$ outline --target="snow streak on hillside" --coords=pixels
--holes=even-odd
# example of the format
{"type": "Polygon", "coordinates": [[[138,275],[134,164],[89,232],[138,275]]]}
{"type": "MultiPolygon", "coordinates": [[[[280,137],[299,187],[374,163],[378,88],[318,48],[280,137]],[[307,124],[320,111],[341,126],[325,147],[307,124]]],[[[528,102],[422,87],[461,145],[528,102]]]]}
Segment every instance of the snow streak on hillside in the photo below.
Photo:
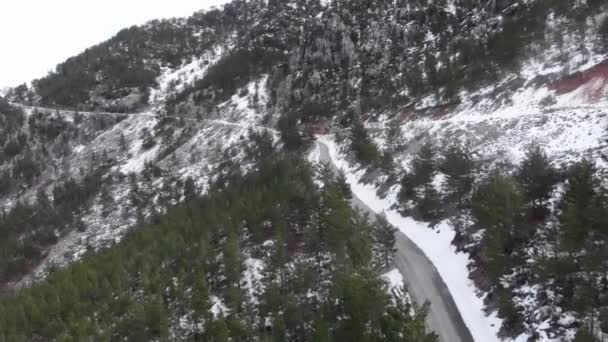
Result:
{"type": "MultiPolygon", "coordinates": [[[[108,217],[103,217],[100,199],[82,218],[86,232],[72,231],[49,250],[45,259],[19,286],[44,277],[50,267],[60,267],[81,258],[88,249],[97,249],[112,245],[120,240],[136,222],[136,216],[130,205],[133,184],[129,180],[130,175],[141,175],[149,172],[152,165],[159,170],[159,175],[150,182],[137,176],[136,185],[150,195],[155,206],[166,191],[167,184],[193,179],[199,193],[205,193],[208,185],[219,173],[226,171],[220,166],[230,160],[241,167],[241,171],[247,172],[250,166],[243,160],[244,154],[242,146],[250,132],[266,130],[261,123],[263,116],[263,104],[268,98],[263,85],[268,76],[264,76],[259,80],[244,87],[249,91],[244,95],[237,94],[220,106],[215,116],[207,118],[185,118],[156,116],[153,112],[126,114],[84,112],[79,114],[85,116],[103,116],[114,115],[125,117],[122,121],[100,133],[87,145],[76,146],[72,155],[65,163],[72,166],[68,169],[71,176],[77,179],[81,177],[79,169],[89,164],[92,156],[104,156],[114,164],[107,176],[125,180],[112,187],[111,194],[116,204],[114,209],[108,217]],[[163,119],[177,124],[172,129],[171,138],[155,137],[155,145],[147,149],[144,145],[144,132],[163,132],[163,119]],[[253,100],[254,90],[258,88],[257,101],[253,100]],[[126,146],[127,150],[123,151],[121,146],[126,146]]],[[[69,121],[73,120],[74,111],[51,111],[69,121]]],[[[21,196],[19,200],[27,200],[35,195],[37,189],[33,188],[21,196]]],[[[51,176],[54,182],[69,176],[63,173],[51,176]]],[[[35,108],[26,108],[29,114],[35,108]]],[[[174,204],[184,199],[176,198],[174,204]]]]}

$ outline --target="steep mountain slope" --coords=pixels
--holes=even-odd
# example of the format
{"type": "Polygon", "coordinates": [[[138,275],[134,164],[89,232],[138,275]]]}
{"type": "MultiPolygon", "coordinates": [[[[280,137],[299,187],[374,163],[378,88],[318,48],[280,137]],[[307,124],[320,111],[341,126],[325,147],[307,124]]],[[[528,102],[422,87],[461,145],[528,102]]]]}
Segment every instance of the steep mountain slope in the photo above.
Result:
{"type": "MultiPolygon", "coordinates": [[[[115,244],[134,225],[165,213],[168,207],[207,190],[209,182],[221,182],[228,174],[248,172],[256,167],[251,155],[266,133],[286,151],[301,153],[309,149],[313,133],[334,134],[326,139],[344,168],[353,187],[360,180],[368,184],[364,194],[381,204],[367,206],[396,215],[391,222],[412,239],[436,266],[464,317],[467,309],[457,298],[474,301],[466,323],[497,332],[502,317],[502,338],[571,339],[581,326],[600,336],[596,318],[605,321],[606,295],[601,274],[607,268],[600,262],[590,275],[569,273],[564,280],[552,273],[541,279],[534,274],[566,253],[551,244],[551,234],[560,235],[562,196],[569,189],[565,169],[584,157],[595,162],[598,193],[602,193],[605,182],[607,79],[605,60],[608,43],[608,22],[603,1],[324,1],[313,0],[267,1],[234,1],[222,8],[179,20],[156,22],[122,31],[117,36],[60,65],[56,71],[26,87],[13,88],[6,97],[17,106],[0,101],[0,202],[7,213],[2,222],[0,282],[13,289],[43,278],[50,269],[81,258],[88,251],[115,244]],[[496,278],[488,276],[486,228],[471,215],[470,198],[495,171],[513,175],[532,143],[542,145],[554,167],[564,172],[551,193],[549,212],[532,225],[522,223],[530,243],[503,252],[514,258],[496,278]],[[422,222],[403,226],[401,216],[418,215],[415,201],[403,201],[400,192],[412,194],[409,176],[422,146],[431,140],[442,153],[454,145],[468,146],[476,166],[472,184],[461,207],[445,202],[445,211],[416,219],[439,224],[439,242],[408,235],[409,226],[430,230],[416,236],[435,234],[422,222]],[[569,285],[578,281],[596,282],[597,305],[584,305],[569,299],[584,289],[569,285]],[[441,253],[452,257],[458,264],[447,263],[441,253]],[[384,199],[371,196],[377,189],[384,199]],[[449,268],[460,270],[447,276],[449,268]],[[484,306],[490,317],[483,319],[484,306]]],[[[442,197],[446,172],[435,172],[433,185],[442,197]]],[[[603,247],[603,234],[590,240],[603,247]]]]}
{"type": "MultiPolygon", "coordinates": [[[[86,340],[128,340],[137,341],[160,340],[226,341],[235,340],[295,340],[318,341],[322,338],[353,340],[375,340],[385,338],[435,342],[436,338],[424,332],[424,312],[414,307],[404,297],[388,294],[389,284],[372,268],[370,245],[363,239],[371,229],[364,219],[351,210],[332,180],[325,179],[322,191],[313,182],[313,172],[308,164],[297,158],[282,156],[270,147],[256,155],[258,169],[245,176],[230,177],[228,184],[215,183],[205,197],[188,199],[185,204],[175,206],[167,214],[139,227],[113,248],[89,254],[80,262],[52,274],[44,281],[13,296],[0,296],[0,339],[12,341],[53,340],[81,341],[86,340]],[[350,239],[320,239],[318,232],[335,230],[330,224],[349,224],[350,239]]],[[[400,282],[392,280],[392,287],[400,282]]]]}

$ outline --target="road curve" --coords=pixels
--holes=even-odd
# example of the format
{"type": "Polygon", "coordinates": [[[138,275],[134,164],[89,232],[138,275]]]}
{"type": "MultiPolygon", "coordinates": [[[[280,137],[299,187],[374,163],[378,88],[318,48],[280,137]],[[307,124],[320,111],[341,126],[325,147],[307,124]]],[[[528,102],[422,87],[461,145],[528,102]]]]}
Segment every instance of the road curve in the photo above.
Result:
{"type": "MultiPolygon", "coordinates": [[[[397,251],[394,256],[394,261],[398,269],[403,276],[409,293],[416,302],[421,305],[428,301],[430,303],[429,314],[427,318],[427,328],[439,335],[440,342],[474,342],[471,334],[464,322],[455,304],[447,287],[434,266],[418,246],[398,230],[396,236],[396,246],[397,251]]],[[[338,169],[330,158],[328,147],[317,140],[316,144],[319,150],[319,160],[330,164],[336,173],[338,169]]],[[[366,213],[373,219],[376,213],[358,198],[354,194],[352,205],[362,213],[366,213]]],[[[186,120],[199,121],[206,121],[215,124],[246,127],[242,124],[219,120],[207,119],[185,118],[186,120]]],[[[137,113],[127,114],[96,112],[80,112],[85,115],[134,115],[152,117],[156,115],[146,113],[137,113]]],[[[43,110],[56,110],[48,108],[37,108],[43,110]]],[[[25,109],[35,108],[21,105],[25,109]]],[[[183,117],[174,117],[178,119],[183,117]]],[[[272,132],[277,132],[271,129],[272,132]]]]}
{"type": "MultiPolygon", "coordinates": [[[[408,237],[401,232],[397,230],[394,261],[404,280],[410,294],[417,304],[421,305],[428,301],[430,303],[429,314],[427,318],[427,328],[437,334],[441,342],[474,342],[472,335],[464,322],[446,285],[434,266],[418,246],[411,241],[408,237]]],[[[316,144],[319,150],[319,158],[321,162],[329,163],[336,173],[338,169],[330,157],[328,147],[317,140],[316,144]]],[[[352,205],[362,213],[366,213],[373,219],[377,214],[362,201],[353,194],[352,205]]]]}
{"type": "Polygon", "coordinates": [[[251,128],[252,129],[264,130],[277,135],[279,130],[269,127],[250,124],[245,124],[218,119],[200,118],[175,115],[158,115],[151,112],[136,112],[128,113],[110,112],[96,111],[92,112],[53,108],[47,107],[29,106],[18,103],[10,103],[11,105],[19,107],[24,110],[38,110],[50,113],[71,114],[77,112],[81,115],[88,116],[105,116],[122,117],[133,116],[153,118],[160,118],[158,119],[166,118],[196,122],[202,122],[224,126],[229,126],[247,129],[251,128]]]}

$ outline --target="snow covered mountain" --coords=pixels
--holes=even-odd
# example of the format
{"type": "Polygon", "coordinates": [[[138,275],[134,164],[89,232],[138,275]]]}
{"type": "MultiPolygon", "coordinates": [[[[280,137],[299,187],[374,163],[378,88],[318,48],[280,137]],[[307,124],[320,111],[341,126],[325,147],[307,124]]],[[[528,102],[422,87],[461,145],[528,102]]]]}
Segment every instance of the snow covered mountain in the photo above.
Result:
{"type": "MultiPolygon", "coordinates": [[[[385,211],[390,222],[417,245],[437,268],[474,340],[557,341],[581,338],[581,330],[602,339],[608,331],[608,299],[605,260],[596,262],[590,273],[570,272],[564,281],[547,269],[563,252],[552,242],[560,233],[562,198],[569,186],[565,170],[583,159],[592,161],[599,181],[595,190],[603,195],[606,184],[608,129],[608,7],[601,1],[375,1],[234,1],[217,10],[198,13],[186,19],[153,22],[124,30],[111,39],[59,65],[55,71],[26,87],[12,88],[0,104],[0,205],[13,220],[4,240],[0,280],[8,289],[21,288],[46,277],[50,271],[81,259],[88,251],[116,245],[134,225],[163,215],[170,206],[207,191],[210,183],[257,168],[250,155],[257,139],[266,134],[286,151],[307,155],[313,163],[321,161],[311,139],[327,146],[331,161],[344,170],[354,194],[378,215],[385,211]],[[487,231],[467,206],[426,219],[413,216],[400,196],[422,146],[432,141],[439,155],[453,146],[465,146],[475,161],[474,190],[482,187],[486,178],[497,172],[515,175],[531,145],[541,146],[553,166],[564,174],[551,190],[549,214],[533,224],[526,242],[501,252],[514,260],[496,277],[488,276],[487,231]],[[366,154],[353,148],[354,129],[360,122],[378,151],[366,154]],[[50,220],[36,216],[47,202],[61,203],[63,218],[50,220]],[[592,292],[596,296],[589,305],[579,294],[592,292]],[[592,290],[572,284],[585,280],[593,283],[592,290]]],[[[445,196],[446,172],[433,172],[433,189],[445,196]]],[[[593,244],[606,247],[603,233],[596,233],[593,244]]],[[[568,255],[585,255],[587,248],[568,255]]]]}

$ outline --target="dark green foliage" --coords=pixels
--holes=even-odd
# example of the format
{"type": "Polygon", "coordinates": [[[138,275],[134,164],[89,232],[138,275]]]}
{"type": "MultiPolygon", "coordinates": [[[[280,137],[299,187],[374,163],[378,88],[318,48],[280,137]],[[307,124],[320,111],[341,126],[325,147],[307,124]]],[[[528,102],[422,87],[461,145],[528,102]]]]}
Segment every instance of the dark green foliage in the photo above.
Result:
{"type": "Polygon", "coordinates": [[[312,145],[313,137],[310,131],[303,129],[303,125],[300,124],[299,116],[294,113],[287,113],[289,114],[282,115],[278,123],[278,128],[280,132],[282,140],[286,149],[290,151],[302,152],[307,150],[312,145]]]}
{"type": "Polygon", "coordinates": [[[80,182],[71,179],[54,187],[52,203],[45,191],[39,190],[37,194],[37,201],[29,206],[19,202],[10,212],[0,217],[0,283],[19,279],[41,260],[46,248],[56,242],[57,234],[62,235],[73,228],[82,229],[86,228],[78,217],[84,209],[88,208],[103,186],[100,171],[85,176],[80,182]]]}
{"type": "Polygon", "coordinates": [[[210,67],[204,77],[192,86],[186,89],[167,101],[167,108],[172,111],[176,105],[186,100],[192,95],[195,104],[200,105],[212,105],[228,99],[240,88],[246,85],[252,80],[252,76],[267,72],[284,58],[282,52],[259,48],[251,50],[247,49],[239,49],[222,58],[219,62],[210,67]]]}
{"type": "Polygon", "coordinates": [[[387,174],[392,175],[395,169],[395,164],[393,154],[388,150],[382,152],[382,154],[378,163],[379,168],[384,172],[387,174]]]}
{"type": "Polygon", "coordinates": [[[249,75],[252,71],[252,64],[253,54],[247,50],[239,50],[224,58],[217,64],[211,67],[204,78],[194,86],[198,89],[204,89],[210,87],[218,88],[220,94],[218,100],[220,101],[235,93],[236,90],[247,83],[249,75]]]}
{"type": "Polygon", "coordinates": [[[351,200],[353,197],[352,191],[350,185],[346,180],[346,176],[343,170],[340,170],[337,175],[336,178],[336,183],[338,187],[342,194],[342,196],[348,200],[351,200]]]}
{"type": "Polygon", "coordinates": [[[378,253],[382,267],[388,269],[392,260],[393,255],[396,251],[395,244],[396,240],[395,235],[397,231],[388,221],[384,213],[376,216],[376,220],[373,226],[374,247],[378,253]]]}
{"type": "Polygon", "coordinates": [[[350,220],[353,215],[353,211],[349,202],[342,195],[342,189],[332,182],[325,185],[321,200],[325,209],[320,214],[320,220],[323,233],[321,240],[325,242],[330,250],[334,252],[337,256],[338,260],[343,260],[346,255],[347,240],[345,237],[352,236],[353,223],[350,220]]]}
{"type": "Polygon", "coordinates": [[[520,188],[513,178],[495,172],[487,178],[475,191],[472,198],[472,213],[478,227],[486,229],[482,243],[484,247],[483,256],[484,268],[492,280],[496,280],[509,269],[510,264],[515,261],[512,252],[525,241],[526,232],[522,224],[522,209],[523,201],[520,188]]]}
{"type": "Polygon", "coordinates": [[[206,44],[188,44],[189,38],[192,34],[193,27],[184,27],[174,24],[169,21],[155,21],[152,26],[152,30],[145,26],[125,29],[109,40],[87,50],[83,53],[64,62],[57,66],[56,70],[45,77],[34,82],[33,86],[42,98],[42,102],[47,105],[95,107],[91,101],[93,92],[97,92],[103,97],[108,100],[120,98],[130,94],[135,89],[139,89],[145,93],[147,87],[154,86],[160,71],[157,61],[161,64],[179,65],[186,54],[192,54],[204,48],[206,44]],[[100,76],[104,79],[103,87],[99,87],[98,80],[100,76]]]}
{"type": "Polygon", "coordinates": [[[401,181],[401,188],[398,196],[405,213],[409,213],[415,217],[426,221],[437,220],[441,215],[441,199],[439,194],[433,183],[434,178],[437,172],[437,168],[435,156],[436,152],[434,145],[430,142],[426,142],[420,148],[411,163],[411,172],[404,175],[401,181]]]}
{"type": "Polygon", "coordinates": [[[526,202],[531,204],[535,209],[544,208],[545,202],[550,199],[554,188],[558,180],[557,171],[551,165],[549,159],[540,146],[533,146],[526,153],[526,157],[520,165],[517,171],[517,178],[524,190],[524,194],[526,202]]]}
{"type": "MultiPolygon", "coordinates": [[[[412,308],[410,304],[391,297],[370,264],[369,223],[355,215],[335,183],[327,183],[321,195],[317,193],[309,165],[296,159],[273,158],[260,161],[258,172],[249,175],[232,177],[227,185],[213,184],[209,195],[172,208],[166,216],[129,233],[118,246],[87,255],[79,262],[50,274],[45,281],[14,295],[0,297],[0,336],[7,336],[11,340],[123,340],[142,341],[167,339],[214,341],[243,340],[254,337],[258,339],[315,341],[320,340],[337,340],[370,341],[392,336],[392,340],[437,341],[424,332],[425,311],[412,308]],[[259,243],[270,238],[273,242],[265,261],[265,285],[257,305],[247,299],[249,294],[242,286],[245,252],[251,253],[261,247],[259,243]],[[192,312],[192,321],[201,325],[193,331],[176,329],[177,336],[169,336],[181,316],[192,312]],[[336,256],[328,259],[330,265],[296,262],[323,253],[336,256]],[[212,296],[219,298],[230,310],[214,317],[211,312],[212,296]],[[329,230],[328,235],[318,235],[318,246],[303,240],[303,235],[325,234],[329,230]],[[308,301],[310,291],[318,292],[320,301],[308,301]],[[267,330],[266,321],[272,322],[272,329],[267,330]],[[299,245],[309,253],[292,248],[299,245]],[[318,229],[319,221],[326,229],[318,229]]],[[[40,194],[40,207],[50,206],[45,196],[40,194]]]]}
{"type": "Polygon", "coordinates": [[[586,329],[582,329],[577,332],[573,341],[574,342],[598,342],[598,341],[594,335],[586,329]]]}
{"type": "Polygon", "coordinates": [[[363,124],[360,120],[355,120],[350,130],[350,148],[359,162],[366,166],[371,165],[377,161],[380,156],[380,153],[376,145],[368,134],[363,124]]]}
{"type": "Polygon", "coordinates": [[[468,196],[472,188],[474,180],[474,175],[473,173],[475,165],[471,157],[471,152],[467,149],[460,146],[450,146],[444,154],[440,167],[441,172],[446,176],[445,184],[444,185],[447,198],[448,201],[455,201],[460,208],[463,206],[465,198],[468,196]]]}
{"type": "Polygon", "coordinates": [[[416,199],[415,215],[423,220],[428,221],[434,221],[440,218],[442,214],[442,205],[441,198],[438,192],[432,184],[427,186],[423,187],[422,194],[416,199]]]}
{"type": "Polygon", "coordinates": [[[500,289],[502,290],[497,291],[498,301],[498,312],[499,316],[504,320],[501,330],[504,334],[506,332],[510,336],[516,336],[524,332],[524,327],[522,323],[522,317],[521,313],[512,301],[513,295],[510,291],[505,289],[500,289]]]}
{"type": "Polygon", "coordinates": [[[560,217],[562,233],[562,244],[564,249],[570,251],[576,251],[584,247],[586,239],[594,230],[599,228],[598,223],[602,223],[597,214],[599,210],[597,200],[599,199],[596,191],[597,185],[595,177],[595,166],[588,161],[583,161],[572,166],[568,172],[567,186],[563,201],[563,206],[560,217]]]}
{"type": "Polygon", "coordinates": [[[194,180],[192,177],[188,177],[184,183],[184,187],[183,192],[184,198],[186,201],[190,201],[196,198],[198,193],[196,185],[194,180]]]}
{"type": "Polygon", "coordinates": [[[474,221],[473,229],[483,229],[483,236],[476,250],[478,270],[483,270],[484,278],[483,285],[490,291],[504,321],[502,332],[506,335],[515,336],[523,332],[523,310],[515,305],[509,288],[503,288],[501,280],[506,275],[523,272],[519,279],[536,282],[546,289],[555,292],[560,299],[556,305],[576,313],[582,327],[577,337],[584,341],[591,336],[587,331],[594,331],[602,326],[601,309],[607,305],[605,300],[607,259],[608,236],[607,232],[608,202],[597,171],[592,163],[585,160],[574,164],[568,169],[564,192],[551,220],[545,223],[549,228],[539,224],[531,224],[525,219],[530,206],[544,206],[557,180],[557,173],[549,164],[541,149],[533,148],[517,170],[516,178],[494,172],[477,187],[471,199],[471,211],[474,221]],[[530,267],[529,263],[529,246],[538,245],[530,240],[540,237],[547,239],[540,245],[552,251],[530,267]]]}
{"type": "Polygon", "coordinates": [[[412,183],[418,186],[421,185],[429,185],[435,175],[437,170],[435,160],[436,151],[434,145],[430,142],[425,142],[420,148],[412,162],[412,183]]]}

